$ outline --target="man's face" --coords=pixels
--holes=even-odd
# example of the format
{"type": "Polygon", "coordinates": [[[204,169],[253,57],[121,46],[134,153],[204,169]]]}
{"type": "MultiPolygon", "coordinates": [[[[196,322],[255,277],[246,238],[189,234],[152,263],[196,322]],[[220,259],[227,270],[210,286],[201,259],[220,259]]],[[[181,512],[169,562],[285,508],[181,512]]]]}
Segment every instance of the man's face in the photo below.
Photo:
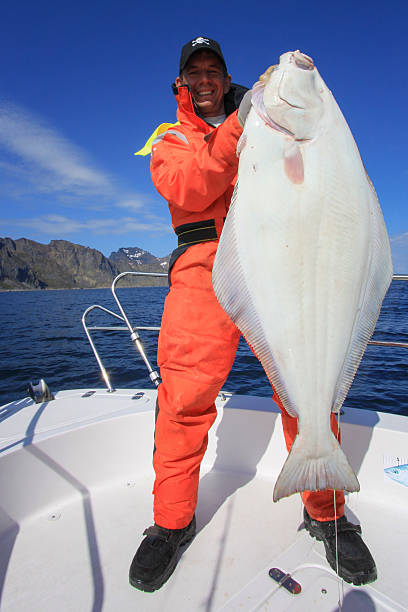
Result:
{"type": "Polygon", "coordinates": [[[224,113],[224,104],[223,97],[229,91],[231,82],[231,76],[225,74],[223,66],[217,55],[210,51],[202,50],[195,53],[191,56],[180,77],[177,77],[175,82],[177,86],[187,84],[190,86],[192,96],[196,106],[204,117],[212,117],[220,115],[224,113]]]}

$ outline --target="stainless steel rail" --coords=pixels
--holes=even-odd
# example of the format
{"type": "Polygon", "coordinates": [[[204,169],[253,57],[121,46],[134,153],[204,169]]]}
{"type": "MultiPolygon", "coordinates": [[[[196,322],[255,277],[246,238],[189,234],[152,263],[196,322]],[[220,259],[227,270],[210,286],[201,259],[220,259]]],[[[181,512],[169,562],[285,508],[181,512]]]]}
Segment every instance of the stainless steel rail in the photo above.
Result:
{"type": "Polygon", "coordinates": [[[160,382],[160,377],[158,373],[153,370],[148,359],[140,337],[137,331],[137,327],[132,327],[127,317],[116,293],[116,283],[122,278],[127,275],[161,277],[168,275],[165,273],[153,273],[131,272],[124,272],[116,277],[113,282],[111,289],[124,321],[130,333],[130,337],[135,346],[138,350],[149,372],[149,377],[156,386],[159,386],[160,382]]]}
{"type": "MultiPolygon", "coordinates": [[[[154,326],[132,326],[128,318],[116,293],[116,286],[119,280],[127,275],[138,276],[167,277],[167,273],[124,272],[118,275],[114,280],[111,287],[112,293],[120,311],[120,315],[108,309],[97,304],[91,306],[84,311],[82,318],[82,324],[102,374],[102,377],[107,387],[107,391],[111,392],[115,391],[111,384],[109,377],[96,348],[90,333],[92,331],[126,331],[130,333],[130,337],[133,343],[139,352],[148,370],[150,378],[157,388],[160,383],[160,376],[152,367],[148,359],[138,331],[160,331],[160,327],[154,326]],[[119,320],[125,323],[125,326],[87,326],[86,319],[90,311],[98,309],[119,320]]],[[[367,344],[385,347],[397,347],[408,348],[408,343],[404,342],[378,341],[372,340],[367,344]]],[[[394,275],[392,280],[399,281],[408,281],[408,275],[394,275]]]]}
{"type": "MultiPolygon", "coordinates": [[[[102,377],[108,389],[108,393],[109,392],[115,391],[111,385],[109,377],[104,367],[101,359],[93,341],[90,332],[93,328],[86,325],[86,319],[89,313],[93,310],[98,309],[109,314],[110,315],[121,320],[123,319],[115,313],[99,305],[95,304],[87,308],[84,312],[82,316],[82,324],[98,364],[101,371],[102,377]]],[[[106,330],[111,328],[101,328],[106,330]]],[[[125,327],[120,329],[126,329],[125,327]]]]}
{"type": "Polygon", "coordinates": [[[83,313],[82,320],[82,324],[100,369],[104,381],[107,387],[108,392],[116,391],[111,384],[110,379],[96,348],[90,333],[92,331],[126,331],[130,332],[130,336],[133,343],[139,352],[148,370],[150,379],[157,387],[160,383],[160,376],[152,367],[150,363],[138,332],[140,330],[159,331],[161,327],[140,327],[132,326],[126,314],[116,293],[116,286],[119,280],[127,275],[142,276],[167,277],[167,273],[124,272],[117,276],[112,283],[111,290],[121,313],[121,316],[108,309],[96,304],[91,306],[83,313]],[[106,326],[98,326],[88,327],[86,321],[88,314],[94,309],[98,309],[108,314],[125,323],[126,327],[106,326]]]}

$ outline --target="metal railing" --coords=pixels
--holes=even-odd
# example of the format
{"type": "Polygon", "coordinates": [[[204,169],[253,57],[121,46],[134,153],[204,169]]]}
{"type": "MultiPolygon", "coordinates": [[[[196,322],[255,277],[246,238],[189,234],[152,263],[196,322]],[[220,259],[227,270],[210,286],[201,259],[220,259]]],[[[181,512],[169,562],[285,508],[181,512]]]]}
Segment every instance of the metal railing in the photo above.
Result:
{"type": "MultiPolygon", "coordinates": [[[[87,308],[83,314],[82,319],[82,323],[86,334],[96,359],[108,392],[116,391],[111,384],[108,374],[103,364],[90,333],[92,331],[129,331],[131,339],[141,356],[148,370],[150,378],[157,388],[160,383],[160,375],[152,368],[138,332],[141,331],[160,331],[160,327],[154,326],[132,326],[128,318],[116,293],[116,286],[119,280],[128,275],[137,276],[168,277],[167,273],[133,272],[123,272],[116,277],[113,282],[111,288],[112,293],[120,311],[120,315],[102,306],[95,304],[87,308]],[[122,322],[125,323],[125,326],[87,326],[86,319],[90,312],[97,309],[104,312],[122,322]]],[[[397,347],[408,348],[408,343],[404,342],[398,342],[370,340],[367,344],[386,347],[397,347]]],[[[408,275],[394,275],[391,280],[400,281],[408,281],[408,275]]]]}
{"type": "Polygon", "coordinates": [[[160,331],[160,327],[132,326],[128,318],[116,293],[116,286],[119,280],[127,275],[140,276],[167,277],[167,273],[123,272],[116,277],[113,282],[111,288],[112,293],[120,311],[121,316],[108,309],[97,304],[91,306],[84,311],[82,318],[82,323],[86,334],[102,374],[102,377],[107,387],[108,392],[112,392],[115,390],[112,386],[107,372],[104,366],[91,336],[90,331],[129,331],[131,340],[139,352],[148,370],[150,378],[157,388],[160,383],[160,376],[152,367],[149,361],[138,331],[160,331]],[[125,323],[126,326],[115,327],[111,326],[96,326],[88,327],[86,323],[86,319],[89,313],[96,309],[100,310],[125,323]]]}

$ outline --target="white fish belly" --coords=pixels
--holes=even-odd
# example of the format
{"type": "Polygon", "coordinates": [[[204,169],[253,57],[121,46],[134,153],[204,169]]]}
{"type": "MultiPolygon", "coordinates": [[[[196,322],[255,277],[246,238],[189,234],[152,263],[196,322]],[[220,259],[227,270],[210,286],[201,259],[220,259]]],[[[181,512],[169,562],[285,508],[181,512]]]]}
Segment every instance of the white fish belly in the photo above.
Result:
{"type": "MultiPolygon", "coordinates": [[[[246,124],[246,143],[241,153],[236,194],[225,224],[215,262],[213,276],[214,289],[221,304],[240,329],[256,353],[288,412],[298,417],[300,437],[307,456],[322,457],[333,451],[333,437],[330,431],[329,418],[331,410],[339,407],[343,402],[369,338],[373,332],[381,304],[392,274],[388,237],[374,191],[366,175],[355,143],[335,102],[331,99],[331,119],[335,129],[324,131],[313,141],[301,146],[304,168],[304,182],[293,184],[284,171],[283,154],[286,136],[265,126],[252,109],[246,124]]],[[[304,488],[313,489],[307,481],[304,488]]],[[[317,481],[314,488],[322,488],[317,481]]]]}

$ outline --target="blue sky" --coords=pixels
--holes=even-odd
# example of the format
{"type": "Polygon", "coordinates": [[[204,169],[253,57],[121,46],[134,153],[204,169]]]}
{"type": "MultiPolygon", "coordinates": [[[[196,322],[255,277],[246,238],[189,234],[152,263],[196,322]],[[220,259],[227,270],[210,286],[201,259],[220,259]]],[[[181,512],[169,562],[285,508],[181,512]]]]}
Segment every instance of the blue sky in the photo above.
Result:
{"type": "Polygon", "coordinates": [[[377,190],[391,240],[396,272],[408,272],[408,225],[407,86],[406,30],[408,3],[404,0],[391,0],[387,2],[326,1],[256,2],[168,2],[80,1],[65,2],[5,0],[0,21],[0,236],[25,237],[45,243],[52,239],[65,239],[101,250],[106,255],[123,246],[138,246],[162,257],[176,246],[166,202],[157,194],[150,180],[149,159],[133,156],[160,122],[175,120],[175,103],[169,86],[176,76],[180,49],[187,40],[199,35],[210,36],[221,43],[233,81],[251,86],[259,75],[285,51],[299,49],[313,57],[320,72],[338,102],[354,135],[367,170],[377,190]]]}

